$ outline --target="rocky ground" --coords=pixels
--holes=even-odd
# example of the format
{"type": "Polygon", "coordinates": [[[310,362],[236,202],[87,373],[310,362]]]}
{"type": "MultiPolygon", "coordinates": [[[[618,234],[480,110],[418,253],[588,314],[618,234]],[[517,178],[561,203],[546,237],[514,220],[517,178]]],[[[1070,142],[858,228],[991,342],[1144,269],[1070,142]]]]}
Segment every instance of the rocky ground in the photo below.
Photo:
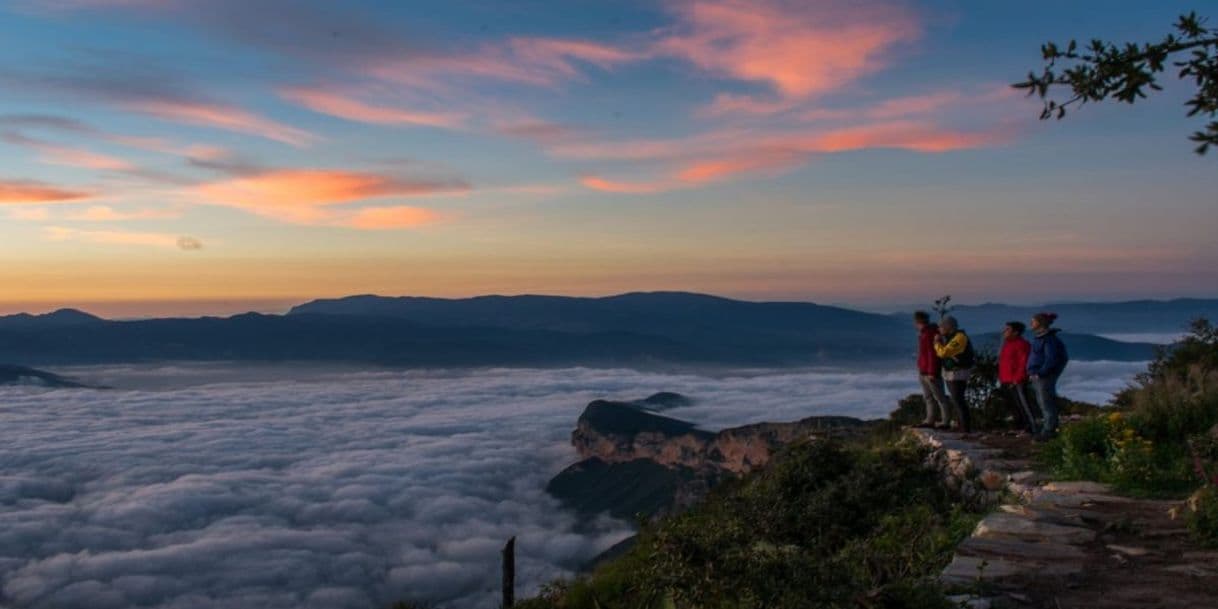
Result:
{"type": "Polygon", "coordinates": [[[957,597],[965,606],[975,608],[1079,609],[1218,608],[1218,552],[1197,547],[1189,538],[1181,522],[1171,516],[1182,506],[1180,501],[1133,499],[1115,494],[1106,485],[1090,482],[1050,482],[1031,468],[1031,447],[1025,438],[980,434],[969,435],[914,429],[916,437],[935,448],[935,454],[945,478],[967,498],[996,508],[979,523],[972,535],[959,546],[953,560],[940,577],[944,583],[962,594],[957,597]]]}

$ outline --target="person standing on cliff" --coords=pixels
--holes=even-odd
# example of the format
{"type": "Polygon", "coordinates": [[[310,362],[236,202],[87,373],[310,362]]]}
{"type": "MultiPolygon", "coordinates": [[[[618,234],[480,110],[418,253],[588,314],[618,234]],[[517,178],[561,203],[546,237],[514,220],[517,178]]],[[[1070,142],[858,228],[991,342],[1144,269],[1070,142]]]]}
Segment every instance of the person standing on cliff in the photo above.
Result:
{"type": "Polygon", "coordinates": [[[966,396],[967,384],[976,360],[974,348],[967,334],[959,328],[957,320],[952,315],[946,315],[940,320],[939,333],[934,346],[937,355],[942,362],[944,378],[946,382],[951,401],[955,408],[960,430],[965,433],[971,432],[970,416],[966,396]]]}
{"type": "Polygon", "coordinates": [[[1033,385],[1036,398],[1044,417],[1044,421],[1036,439],[1040,441],[1047,441],[1056,435],[1059,422],[1059,408],[1057,392],[1057,383],[1069,360],[1065,345],[1057,335],[1061,330],[1051,327],[1058,316],[1054,313],[1043,312],[1032,316],[1031,325],[1034,335],[1027,364],[1027,371],[1033,385]]]}
{"type": "Polygon", "coordinates": [[[1002,333],[1003,339],[998,362],[998,380],[1006,391],[1012,404],[1012,411],[1016,421],[1034,435],[1038,432],[1037,422],[1026,394],[1028,380],[1027,363],[1032,345],[1022,337],[1027,327],[1022,322],[1012,321],[1006,323],[1002,333]]]}
{"type": "Polygon", "coordinates": [[[916,311],[913,316],[914,325],[918,333],[917,367],[925,405],[925,419],[916,427],[927,428],[937,427],[944,428],[949,426],[951,419],[947,396],[945,394],[942,375],[942,364],[935,350],[935,341],[939,331],[938,325],[932,322],[929,314],[924,311],[916,311]],[[940,414],[936,423],[936,410],[940,414]]]}

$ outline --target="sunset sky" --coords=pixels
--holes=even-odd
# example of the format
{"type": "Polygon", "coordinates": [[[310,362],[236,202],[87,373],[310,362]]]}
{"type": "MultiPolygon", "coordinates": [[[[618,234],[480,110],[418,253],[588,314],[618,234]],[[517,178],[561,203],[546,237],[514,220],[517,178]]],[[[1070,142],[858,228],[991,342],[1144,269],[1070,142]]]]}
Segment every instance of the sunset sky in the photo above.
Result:
{"type": "Polygon", "coordinates": [[[1038,122],[1039,105],[1007,87],[1039,65],[1039,44],[1072,37],[1140,40],[1162,37],[1179,14],[1206,3],[737,0],[681,1],[488,0],[307,2],[291,0],[5,0],[0,9],[0,313],[74,306],[113,316],[275,311],[310,298],[360,293],[461,296],[491,293],[607,294],[638,290],[693,290],[751,299],[793,299],[875,306],[926,301],[946,291],[972,302],[1218,295],[1218,158],[1195,156],[1187,137],[1200,123],[1183,116],[1187,89],[1175,84],[1143,106],[1088,106],[1061,122],[1038,122]]]}

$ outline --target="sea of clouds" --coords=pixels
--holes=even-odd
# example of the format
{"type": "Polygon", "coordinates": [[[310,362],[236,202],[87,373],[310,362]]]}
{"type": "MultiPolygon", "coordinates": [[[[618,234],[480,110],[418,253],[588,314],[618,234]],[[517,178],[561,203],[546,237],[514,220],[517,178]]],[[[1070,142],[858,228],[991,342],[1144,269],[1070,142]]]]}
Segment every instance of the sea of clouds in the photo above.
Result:
{"type": "MultiPolygon", "coordinates": [[[[496,606],[500,549],[507,538],[518,536],[518,570],[524,593],[571,571],[631,533],[626,523],[606,519],[583,526],[542,491],[548,479],[576,458],[567,438],[585,403],[596,398],[636,399],[664,389],[695,397],[698,403],[669,412],[712,429],[761,420],[790,420],[821,413],[880,418],[916,386],[909,372],[790,371],[703,375],[610,370],[344,371],[198,365],[182,366],[84,368],[65,372],[116,387],[108,390],[0,389],[0,607],[75,609],[224,607],[370,609],[403,598],[459,608],[496,606]]],[[[1073,364],[1063,386],[1064,395],[1102,403],[1145,365],[1082,361],[1073,364]]]]}

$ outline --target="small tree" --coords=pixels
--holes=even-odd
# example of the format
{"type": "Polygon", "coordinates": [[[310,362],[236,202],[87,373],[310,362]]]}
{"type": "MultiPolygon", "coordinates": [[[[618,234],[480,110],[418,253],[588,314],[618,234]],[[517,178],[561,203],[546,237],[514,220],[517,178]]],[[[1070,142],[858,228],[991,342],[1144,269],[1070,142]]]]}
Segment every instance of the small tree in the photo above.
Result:
{"type": "MultiPolygon", "coordinates": [[[[1112,99],[1131,104],[1146,97],[1148,90],[1159,91],[1158,77],[1171,65],[1178,69],[1177,78],[1192,80],[1196,86],[1195,94],[1186,102],[1188,116],[1199,115],[1213,119],[1218,113],[1218,29],[1208,27],[1206,20],[1192,12],[1180,17],[1175,26],[1176,32],[1155,43],[1115,43],[1094,39],[1084,46],[1073,39],[1063,46],[1050,42],[1042,46],[1042,55],[1046,65],[1040,74],[1029,72],[1027,80],[1013,85],[1045,100],[1040,119],[1063,118],[1069,106],[1112,99]],[[1069,90],[1069,96],[1062,101],[1050,98],[1050,94],[1063,87],[1069,90]]],[[[1218,120],[1212,120],[1189,138],[1199,144],[1194,151],[1204,155],[1211,145],[1218,144],[1218,120]]]]}
{"type": "Polygon", "coordinates": [[[939,316],[940,320],[947,315],[948,315],[953,308],[950,303],[951,299],[951,295],[946,295],[941,298],[934,301],[933,310],[936,311],[939,316]]]}

